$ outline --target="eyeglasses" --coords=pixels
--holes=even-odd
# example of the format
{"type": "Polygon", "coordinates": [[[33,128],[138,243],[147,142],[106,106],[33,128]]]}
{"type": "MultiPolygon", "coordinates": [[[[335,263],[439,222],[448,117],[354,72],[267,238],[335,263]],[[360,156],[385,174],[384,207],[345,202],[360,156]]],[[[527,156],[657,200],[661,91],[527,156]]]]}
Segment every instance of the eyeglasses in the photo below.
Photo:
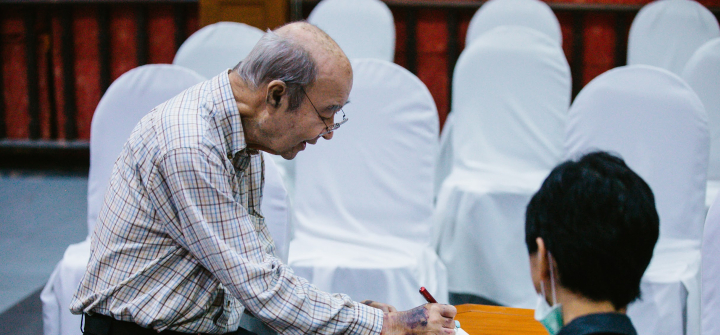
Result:
{"type": "MultiPolygon", "coordinates": [[[[303,87],[300,88],[321,120],[326,126],[326,130],[317,136],[318,138],[328,134],[336,130],[343,124],[347,122],[348,120],[343,110],[336,111],[335,113],[340,112],[343,114],[342,119],[340,122],[329,125],[325,122],[325,118],[322,117],[317,109],[314,105],[305,91],[303,87]]],[[[334,114],[333,116],[333,122],[334,120],[334,114]]]]}

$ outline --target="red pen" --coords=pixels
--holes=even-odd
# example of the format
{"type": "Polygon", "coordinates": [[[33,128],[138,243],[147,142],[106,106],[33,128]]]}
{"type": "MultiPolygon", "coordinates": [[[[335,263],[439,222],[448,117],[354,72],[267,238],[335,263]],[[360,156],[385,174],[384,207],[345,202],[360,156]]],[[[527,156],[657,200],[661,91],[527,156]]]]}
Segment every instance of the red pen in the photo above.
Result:
{"type": "Polygon", "coordinates": [[[429,293],[425,287],[421,287],[419,291],[421,295],[425,298],[428,303],[437,303],[437,302],[430,293],[429,293]]]}

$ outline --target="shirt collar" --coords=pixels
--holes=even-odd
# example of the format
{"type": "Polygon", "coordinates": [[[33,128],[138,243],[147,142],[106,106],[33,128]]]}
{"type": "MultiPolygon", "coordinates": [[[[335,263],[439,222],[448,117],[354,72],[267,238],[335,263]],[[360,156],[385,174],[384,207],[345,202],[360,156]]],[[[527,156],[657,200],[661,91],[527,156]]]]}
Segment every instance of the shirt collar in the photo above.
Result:
{"type": "Polygon", "coordinates": [[[592,314],[579,317],[573,320],[562,328],[558,335],[566,335],[611,334],[637,335],[636,331],[627,315],[619,313],[600,313],[596,314],[592,314]]]}
{"type": "MultiPolygon", "coordinates": [[[[236,162],[239,158],[235,156],[239,153],[242,158],[247,158],[251,155],[258,154],[257,150],[248,148],[245,139],[240,115],[232,90],[229,77],[230,68],[212,79],[211,80],[212,89],[215,106],[215,117],[218,123],[219,130],[221,131],[227,145],[226,149],[228,158],[236,162]]],[[[241,159],[240,161],[245,161],[245,159],[241,159]]]]}

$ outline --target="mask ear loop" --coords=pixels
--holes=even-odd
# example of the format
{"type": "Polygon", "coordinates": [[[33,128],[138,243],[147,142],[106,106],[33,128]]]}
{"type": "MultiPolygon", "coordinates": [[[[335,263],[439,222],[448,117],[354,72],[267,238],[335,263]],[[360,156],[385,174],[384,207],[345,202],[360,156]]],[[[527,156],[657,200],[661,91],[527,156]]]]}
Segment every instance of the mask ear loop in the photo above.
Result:
{"type": "MultiPolygon", "coordinates": [[[[550,274],[553,302],[553,306],[557,304],[556,292],[555,288],[554,271],[553,260],[551,255],[548,250],[548,255],[547,253],[548,258],[550,274]]],[[[544,291],[543,289],[543,293],[544,295],[544,291]]]]}

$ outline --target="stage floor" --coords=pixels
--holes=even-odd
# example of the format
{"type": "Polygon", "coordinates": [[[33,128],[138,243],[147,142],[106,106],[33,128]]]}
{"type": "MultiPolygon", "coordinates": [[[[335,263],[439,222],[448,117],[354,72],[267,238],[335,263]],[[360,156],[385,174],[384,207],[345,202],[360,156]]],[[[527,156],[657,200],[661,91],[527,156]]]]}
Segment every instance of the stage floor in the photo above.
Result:
{"type": "MultiPolygon", "coordinates": [[[[26,320],[25,325],[38,321],[41,329],[42,325],[39,291],[44,286],[57,263],[61,258],[68,245],[84,240],[87,234],[86,221],[87,203],[87,176],[80,173],[62,173],[39,171],[12,171],[2,170],[0,175],[0,327],[4,334],[10,334],[4,324],[10,313],[16,318],[21,314],[36,313],[40,320],[26,320]]],[[[21,326],[16,334],[36,334],[25,332],[21,326]]]]}

